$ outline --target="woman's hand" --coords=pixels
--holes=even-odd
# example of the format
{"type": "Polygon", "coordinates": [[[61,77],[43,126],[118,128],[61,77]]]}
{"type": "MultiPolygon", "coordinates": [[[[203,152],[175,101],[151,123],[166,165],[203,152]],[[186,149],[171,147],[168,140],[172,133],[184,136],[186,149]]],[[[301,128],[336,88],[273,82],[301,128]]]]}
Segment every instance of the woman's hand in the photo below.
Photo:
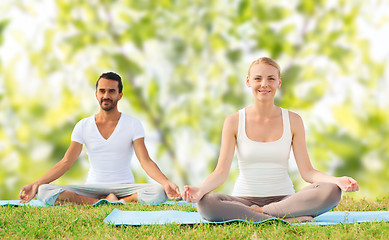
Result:
{"type": "Polygon", "coordinates": [[[188,202],[196,203],[202,198],[204,194],[199,187],[189,186],[184,186],[184,191],[182,195],[183,200],[187,201],[188,202]]]}
{"type": "Polygon", "coordinates": [[[336,179],[336,183],[339,187],[342,190],[346,192],[354,192],[359,190],[359,186],[357,181],[350,177],[344,176],[342,177],[337,177],[336,179]]]}

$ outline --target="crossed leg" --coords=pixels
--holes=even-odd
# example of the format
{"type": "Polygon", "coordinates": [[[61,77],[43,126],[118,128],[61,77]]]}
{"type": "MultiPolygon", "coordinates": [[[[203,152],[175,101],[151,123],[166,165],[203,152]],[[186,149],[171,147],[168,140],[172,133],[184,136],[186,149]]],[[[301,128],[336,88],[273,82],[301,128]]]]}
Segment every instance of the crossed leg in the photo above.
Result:
{"type": "Polygon", "coordinates": [[[313,183],[304,188],[298,192],[287,197],[278,202],[274,202],[266,205],[262,207],[263,213],[265,213],[277,217],[283,217],[290,218],[288,217],[310,216],[315,217],[324,213],[332,209],[337,206],[340,201],[341,197],[341,191],[339,187],[335,184],[329,183],[313,183]]]}
{"type": "Polygon", "coordinates": [[[138,200],[137,197],[137,193],[124,197],[119,199],[114,193],[111,193],[98,199],[77,194],[71,191],[66,191],[66,190],[61,193],[58,196],[55,202],[55,204],[61,205],[67,203],[73,203],[82,205],[86,204],[87,205],[92,205],[97,202],[101,199],[105,199],[113,203],[118,202],[120,202],[126,204],[131,202],[135,202],[138,200]]]}
{"type": "Polygon", "coordinates": [[[50,205],[72,202],[78,204],[93,204],[103,198],[104,198],[112,202],[117,202],[119,201],[123,203],[138,201],[148,204],[158,204],[167,200],[167,197],[161,185],[155,184],[126,184],[104,185],[64,185],[44,184],[39,187],[37,195],[38,199],[47,204],[50,205]]]}
{"type": "Polygon", "coordinates": [[[126,203],[124,204],[131,202],[137,202],[138,200],[138,194],[136,193],[133,194],[122,198],[118,201],[125,201],[122,203],[126,203]]]}
{"type": "Polygon", "coordinates": [[[340,202],[341,192],[337,185],[329,183],[316,183],[308,186],[297,193],[289,196],[255,197],[238,197],[215,193],[208,193],[198,202],[198,210],[201,216],[206,219],[212,221],[219,221],[235,219],[241,219],[258,222],[269,218],[276,217],[283,218],[288,221],[292,222],[297,221],[312,221],[314,217],[328,211],[336,206],[340,202]]]}
{"type": "Polygon", "coordinates": [[[60,205],[67,203],[73,203],[81,205],[87,204],[85,205],[92,205],[97,202],[101,199],[105,199],[113,203],[117,202],[121,202],[125,204],[128,202],[137,200],[136,196],[137,194],[136,193],[121,199],[118,199],[116,195],[112,193],[109,194],[100,198],[87,197],[87,196],[80,195],[71,191],[69,191],[65,190],[59,194],[56,200],[55,199],[55,204],[60,205]],[[128,198],[128,201],[124,200],[128,198]]]}

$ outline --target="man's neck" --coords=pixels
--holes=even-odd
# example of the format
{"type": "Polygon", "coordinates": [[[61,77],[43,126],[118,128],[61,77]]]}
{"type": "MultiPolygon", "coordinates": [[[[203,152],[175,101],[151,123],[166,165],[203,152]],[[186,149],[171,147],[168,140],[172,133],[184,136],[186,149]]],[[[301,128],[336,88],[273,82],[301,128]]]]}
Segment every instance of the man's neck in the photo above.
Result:
{"type": "Polygon", "coordinates": [[[96,121],[115,121],[119,120],[120,116],[121,116],[121,112],[119,112],[117,108],[110,111],[105,111],[101,109],[100,108],[100,112],[97,114],[95,116],[96,121]]]}

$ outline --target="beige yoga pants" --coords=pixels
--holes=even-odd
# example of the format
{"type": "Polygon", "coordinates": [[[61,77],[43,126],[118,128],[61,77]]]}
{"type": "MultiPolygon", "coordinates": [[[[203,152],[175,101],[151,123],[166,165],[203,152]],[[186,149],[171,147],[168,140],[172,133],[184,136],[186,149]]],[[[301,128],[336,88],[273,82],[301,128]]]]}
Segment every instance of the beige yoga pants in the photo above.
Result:
{"type": "Polygon", "coordinates": [[[138,201],[145,204],[154,205],[159,204],[167,200],[167,197],[164,190],[162,186],[158,184],[108,184],[96,185],[92,184],[76,185],[66,185],[44,184],[39,187],[37,194],[37,199],[49,205],[54,205],[55,202],[59,194],[66,190],[66,191],[70,191],[83,196],[99,199],[103,196],[105,196],[111,193],[115,194],[118,198],[122,198],[137,193],[138,201]]]}
{"type": "Polygon", "coordinates": [[[341,198],[341,190],[336,184],[328,183],[314,183],[304,188],[295,194],[283,196],[259,197],[241,197],[233,196],[217,193],[208,193],[199,201],[197,207],[200,214],[203,218],[209,221],[223,221],[235,219],[240,219],[257,222],[274,217],[282,218],[287,217],[310,216],[314,217],[324,213],[332,209],[337,206],[341,198]],[[254,212],[248,208],[253,205],[263,207],[263,213],[254,212]]]}

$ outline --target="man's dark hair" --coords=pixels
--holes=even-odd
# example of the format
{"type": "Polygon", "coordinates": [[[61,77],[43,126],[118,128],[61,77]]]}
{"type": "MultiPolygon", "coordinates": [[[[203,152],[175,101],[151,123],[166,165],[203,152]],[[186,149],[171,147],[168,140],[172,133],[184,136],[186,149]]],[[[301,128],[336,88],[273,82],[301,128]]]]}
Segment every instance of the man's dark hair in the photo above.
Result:
{"type": "Polygon", "coordinates": [[[121,78],[119,75],[113,72],[105,72],[107,73],[103,73],[98,79],[96,83],[96,91],[97,89],[99,80],[102,78],[110,80],[113,80],[118,82],[119,93],[122,93],[123,86],[121,78]]]}

